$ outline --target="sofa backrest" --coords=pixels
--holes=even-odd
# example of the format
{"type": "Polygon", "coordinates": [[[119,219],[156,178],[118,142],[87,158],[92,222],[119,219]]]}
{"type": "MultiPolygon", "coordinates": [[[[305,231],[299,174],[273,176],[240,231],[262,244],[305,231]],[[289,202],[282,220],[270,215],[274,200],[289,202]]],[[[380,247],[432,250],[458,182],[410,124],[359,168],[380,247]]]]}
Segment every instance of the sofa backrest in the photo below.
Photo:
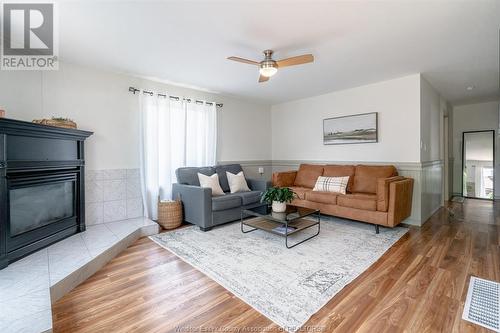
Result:
{"type": "Polygon", "coordinates": [[[348,192],[352,192],[353,182],[354,184],[355,166],[353,165],[325,165],[324,167],[323,176],[328,177],[338,177],[349,176],[349,179],[348,184],[346,190],[348,192]]]}
{"type": "Polygon", "coordinates": [[[372,165],[356,165],[355,168],[354,182],[353,183],[352,192],[365,193],[376,193],[377,183],[377,178],[386,178],[396,176],[398,175],[397,169],[391,165],[376,166],[372,165]]]}
{"type": "Polygon", "coordinates": [[[219,182],[223,191],[225,192],[229,192],[230,190],[228,182],[227,177],[226,171],[232,173],[232,174],[236,174],[243,170],[240,164],[228,164],[226,165],[217,165],[215,168],[215,172],[217,172],[219,178],[219,182]]]}
{"type": "Polygon", "coordinates": [[[313,188],[319,176],[322,176],[324,165],[305,164],[301,164],[298,171],[294,182],[294,186],[302,187],[313,188]]]}
{"type": "Polygon", "coordinates": [[[183,167],[179,168],[175,171],[178,183],[188,185],[200,186],[198,175],[200,173],[205,175],[210,176],[216,173],[215,167],[183,167]]]}
{"type": "Polygon", "coordinates": [[[398,175],[397,169],[392,165],[355,165],[327,165],[301,164],[294,181],[294,186],[313,188],[319,176],[335,177],[350,176],[347,188],[347,193],[376,193],[377,183],[377,178],[386,178],[396,176],[398,175]]]}

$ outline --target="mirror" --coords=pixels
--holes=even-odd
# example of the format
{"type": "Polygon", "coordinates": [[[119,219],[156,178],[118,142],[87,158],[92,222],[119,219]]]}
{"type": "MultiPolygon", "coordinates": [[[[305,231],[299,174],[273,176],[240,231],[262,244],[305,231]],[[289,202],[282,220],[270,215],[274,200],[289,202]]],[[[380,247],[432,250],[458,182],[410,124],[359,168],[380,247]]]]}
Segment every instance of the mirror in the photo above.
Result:
{"type": "Polygon", "coordinates": [[[486,199],[494,200],[494,130],[485,131],[463,132],[462,168],[463,172],[462,192],[464,197],[486,199]]]}

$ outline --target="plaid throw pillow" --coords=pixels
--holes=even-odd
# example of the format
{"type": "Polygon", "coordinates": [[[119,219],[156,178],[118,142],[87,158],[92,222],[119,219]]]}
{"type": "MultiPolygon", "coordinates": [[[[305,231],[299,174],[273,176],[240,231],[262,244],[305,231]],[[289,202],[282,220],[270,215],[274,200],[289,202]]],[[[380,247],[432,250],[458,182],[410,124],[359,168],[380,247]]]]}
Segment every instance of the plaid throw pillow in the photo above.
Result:
{"type": "Polygon", "coordinates": [[[326,177],[320,176],[317,180],[313,191],[333,192],[337,193],[346,194],[346,190],[349,179],[349,176],[339,177],[326,177]]]}

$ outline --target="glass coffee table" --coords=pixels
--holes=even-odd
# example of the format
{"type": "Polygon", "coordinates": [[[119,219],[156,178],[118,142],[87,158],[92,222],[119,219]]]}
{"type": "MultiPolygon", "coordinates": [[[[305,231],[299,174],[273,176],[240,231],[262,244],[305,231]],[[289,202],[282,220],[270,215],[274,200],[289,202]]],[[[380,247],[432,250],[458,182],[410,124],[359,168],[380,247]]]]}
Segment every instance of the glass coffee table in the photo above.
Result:
{"type": "Polygon", "coordinates": [[[248,209],[241,210],[241,232],[248,233],[257,230],[263,230],[281,236],[285,238],[285,244],[288,249],[292,248],[300,244],[317,236],[320,232],[320,223],[321,219],[319,210],[300,207],[292,205],[287,205],[287,210],[283,213],[276,213],[272,211],[268,204],[261,205],[248,209]],[[318,228],[316,233],[290,246],[289,247],[288,240],[289,236],[300,232],[304,230],[315,226],[318,228]],[[304,217],[314,215],[315,219],[306,219],[304,217]],[[249,216],[253,216],[258,218],[244,219],[249,216]]]}

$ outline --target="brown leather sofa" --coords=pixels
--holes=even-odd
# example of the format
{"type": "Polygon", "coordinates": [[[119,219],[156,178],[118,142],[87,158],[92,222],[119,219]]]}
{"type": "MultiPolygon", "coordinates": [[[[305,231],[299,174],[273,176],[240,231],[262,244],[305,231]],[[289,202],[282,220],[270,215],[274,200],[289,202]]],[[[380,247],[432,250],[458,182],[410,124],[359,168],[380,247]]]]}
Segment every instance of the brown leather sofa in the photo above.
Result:
{"type": "Polygon", "coordinates": [[[393,227],[397,225],[411,214],[413,186],[413,179],[399,176],[395,167],[390,165],[383,166],[363,165],[324,165],[302,164],[298,171],[277,172],[273,174],[273,186],[289,187],[296,193],[297,198],[293,200],[292,204],[303,207],[318,209],[324,214],[375,224],[377,234],[379,225],[389,227],[393,227]],[[312,191],[319,176],[350,176],[345,196],[339,193],[312,191]]]}

